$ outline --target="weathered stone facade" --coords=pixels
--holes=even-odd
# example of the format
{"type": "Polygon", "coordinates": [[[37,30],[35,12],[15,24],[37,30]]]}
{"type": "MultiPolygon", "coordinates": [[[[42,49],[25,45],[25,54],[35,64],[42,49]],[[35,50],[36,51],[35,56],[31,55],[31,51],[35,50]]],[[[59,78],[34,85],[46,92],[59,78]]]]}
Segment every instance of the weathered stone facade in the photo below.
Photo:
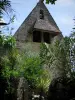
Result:
{"type": "Polygon", "coordinates": [[[30,43],[31,47],[32,45],[33,51],[36,50],[35,48],[37,48],[37,51],[39,47],[38,43],[39,44],[42,42],[46,42],[51,43],[51,41],[53,41],[55,36],[57,36],[57,37],[59,40],[61,36],[62,37],[61,31],[59,29],[57,25],[49,12],[46,7],[44,3],[42,2],[45,0],[39,0],[39,1],[35,7],[32,11],[24,21],[17,31],[14,36],[17,42],[17,46],[18,48],[22,48],[23,46],[25,47],[24,43],[25,44],[30,43]]]}
{"type": "MultiPolygon", "coordinates": [[[[24,51],[24,49],[28,49],[32,52],[36,52],[38,55],[40,48],[40,43],[44,43],[45,42],[50,44],[51,43],[52,43],[57,40],[61,40],[62,36],[63,37],[61,32],[58,27],[51,15],[47,9],[44,3],[42,2],[45,0],[39,0],[39,1],[35,7],[32,11],[24,21],[17,31],[14,36],[16,40],[17,44],[17,48],[22,50],[24,51]]],[[[26,85],[23,79],[20,79],[18,87],[17,96],[18,96],[17,100],[23,100],[27,100],[29,98],[27,97],[26,99],[24,99],[23,95],[25,87],[23,86],[26,85]]],[[[26,95],[24,93],[24,96],[26,95]]],[[[27,95],[28,97],[28,93],[27,95]]]]}

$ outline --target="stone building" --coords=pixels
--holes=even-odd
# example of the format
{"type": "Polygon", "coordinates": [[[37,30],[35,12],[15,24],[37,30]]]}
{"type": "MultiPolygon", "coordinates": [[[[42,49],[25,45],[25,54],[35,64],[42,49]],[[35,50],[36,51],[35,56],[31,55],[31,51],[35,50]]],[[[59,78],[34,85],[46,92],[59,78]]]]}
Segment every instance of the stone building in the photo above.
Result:
{"type": "Polygon", "coordinates": [[[39,1],[35,7],[24,21],[17,31],[14,36],[16,39],[17,43],[17,47],[19,48],[23,48],[27,46],[27,45],[31,45],[29,47],[31,46],[32,47],[32,51],[38,51],[39,49],[40,43],[42,42],[51,43],[52,41],[53,39],[54,41],[54,37],[57,37],[59,40],[62,36],[61,31],[59,29],[57,25],[49,12],[44,3],[44,0],[39,0],[39,1]]]}
{"type": "MultiPolygon", "coordinates": [[[[60,30],[54,20],[46,7],[44,3],[44,0],[39,0],[39,2],[37,4],[28,16],[24,21],[17,31],[16,32],[14,36],[16,40],[17,44],[17,48],[22,49],[20,50],[25,50],[23,49],[27,48],[33,52],[38,52],[40,49],[40,43],[44,43],[45,42],[49,44],[53,42],[53,41],[57,39],[60,40],[62,38],[62,34],[60,30]]],[[[17,100],[26,100],[28,99],[24,98],[26,94],[27,95],[25,91],[23,94],[23,91],[21,91],[26,89],[24,85],[26,84],[20,84],[20,83],[19,81],[18,90],[19,90],[17,94],[18,97],[17,100]],[[21,97],[20,95],[21,93],[21,97]]]]}

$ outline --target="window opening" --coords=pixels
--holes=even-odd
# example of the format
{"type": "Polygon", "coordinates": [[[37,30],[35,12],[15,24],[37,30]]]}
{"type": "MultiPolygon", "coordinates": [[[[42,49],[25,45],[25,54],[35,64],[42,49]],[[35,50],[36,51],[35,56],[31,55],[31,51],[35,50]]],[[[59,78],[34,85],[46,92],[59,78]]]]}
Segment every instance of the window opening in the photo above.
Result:
{"type": "Polygon", "coordinates": [[[39,31],[34,31],[33,34],[33,42],[41,42],[41,32],[39,31]]]}
{"type": "Polygon", "coordinates": [[[49,43],[50,43],[50,37],[49,33],[46,32],[43,34],[44,42],[49,43]]]}
{"type": "Polygon", "coordinates": [[[44,19],[44,14],[43,10],[40,10],[40,19],[44,19]]]}

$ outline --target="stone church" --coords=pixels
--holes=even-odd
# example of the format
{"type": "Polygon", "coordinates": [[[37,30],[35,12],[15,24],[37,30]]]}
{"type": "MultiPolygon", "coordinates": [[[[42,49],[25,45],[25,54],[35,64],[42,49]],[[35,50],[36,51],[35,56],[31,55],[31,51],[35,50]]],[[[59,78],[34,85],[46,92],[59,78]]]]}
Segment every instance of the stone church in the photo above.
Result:
{"type": "Polygon", "coordinates": [[[40,43],[46,42],[47,43],[51,43],[54,39],[56,36],[59,40],[60,38],[61,40],[62,34],[57,25],[52,17],[50,13],[46,7],[44,3],[44,0],[39,0],[39,2],[37,4],[28,16],[24,21],[17,31],[14,36],[17,42],[17,47],[20,48],[27,47],[25,46],[30,44],[29,48],[31,46],[33,51],[38,51],[40,46],[40,43]]]}
{"type": "MultiPolygon", "coordinates": [[[[49,44],[53,42],[53,41],[57,39],[60,40],[61,40],[62,36],[62,34],[60,30],[52,17],[50,13],[46,7],[44,3],[44,0],[39,0],[39,2],[37,4],[28,16],[24,21],[17,31],[16,32],[14,36],[16,40],[17,44],[17,48],[23,50],[28,47],[29,50],[31,50],[31,52],[39,52],[40,48],[40,44],[42,43],[46,43],[45,42],[49,44]]],[[[18,98],[17,100],[28,100],[28,96],[27,93],[28,89],[27,91],[22,94],[21,91],[23,90],[21,90],[22,88],[26,89],[27,85],[26,87],[22,87],[25,85],[23,84],[20,85],[20,84],[22,81],[20,78],[21,82],[19,80],[18,90],[19,90],[17,94],[18,98]]]]}

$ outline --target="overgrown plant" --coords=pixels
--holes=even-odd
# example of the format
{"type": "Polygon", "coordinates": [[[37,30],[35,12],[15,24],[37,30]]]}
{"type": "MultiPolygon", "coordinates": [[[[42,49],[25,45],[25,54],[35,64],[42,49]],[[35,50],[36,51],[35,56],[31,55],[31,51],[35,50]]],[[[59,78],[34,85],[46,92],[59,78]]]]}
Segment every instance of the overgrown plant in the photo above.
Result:
{"type": "Polygon", "coordinates": [[[50,45],[45,43],[46,44],[43,44],[41,48],[42,52],[40,53],[42,61],[42,63],[46,64],[46,66],[48,66],[52,72],[54,78],[55,77],[71,77],[72,70],[71,72],[72,68],[70,60],[72,59],[70,59],[70,55],[71,45],[72,39],[68,37],[63,38],[61,41],[56,41],[55,43],[51,44],[50,45]]]}

